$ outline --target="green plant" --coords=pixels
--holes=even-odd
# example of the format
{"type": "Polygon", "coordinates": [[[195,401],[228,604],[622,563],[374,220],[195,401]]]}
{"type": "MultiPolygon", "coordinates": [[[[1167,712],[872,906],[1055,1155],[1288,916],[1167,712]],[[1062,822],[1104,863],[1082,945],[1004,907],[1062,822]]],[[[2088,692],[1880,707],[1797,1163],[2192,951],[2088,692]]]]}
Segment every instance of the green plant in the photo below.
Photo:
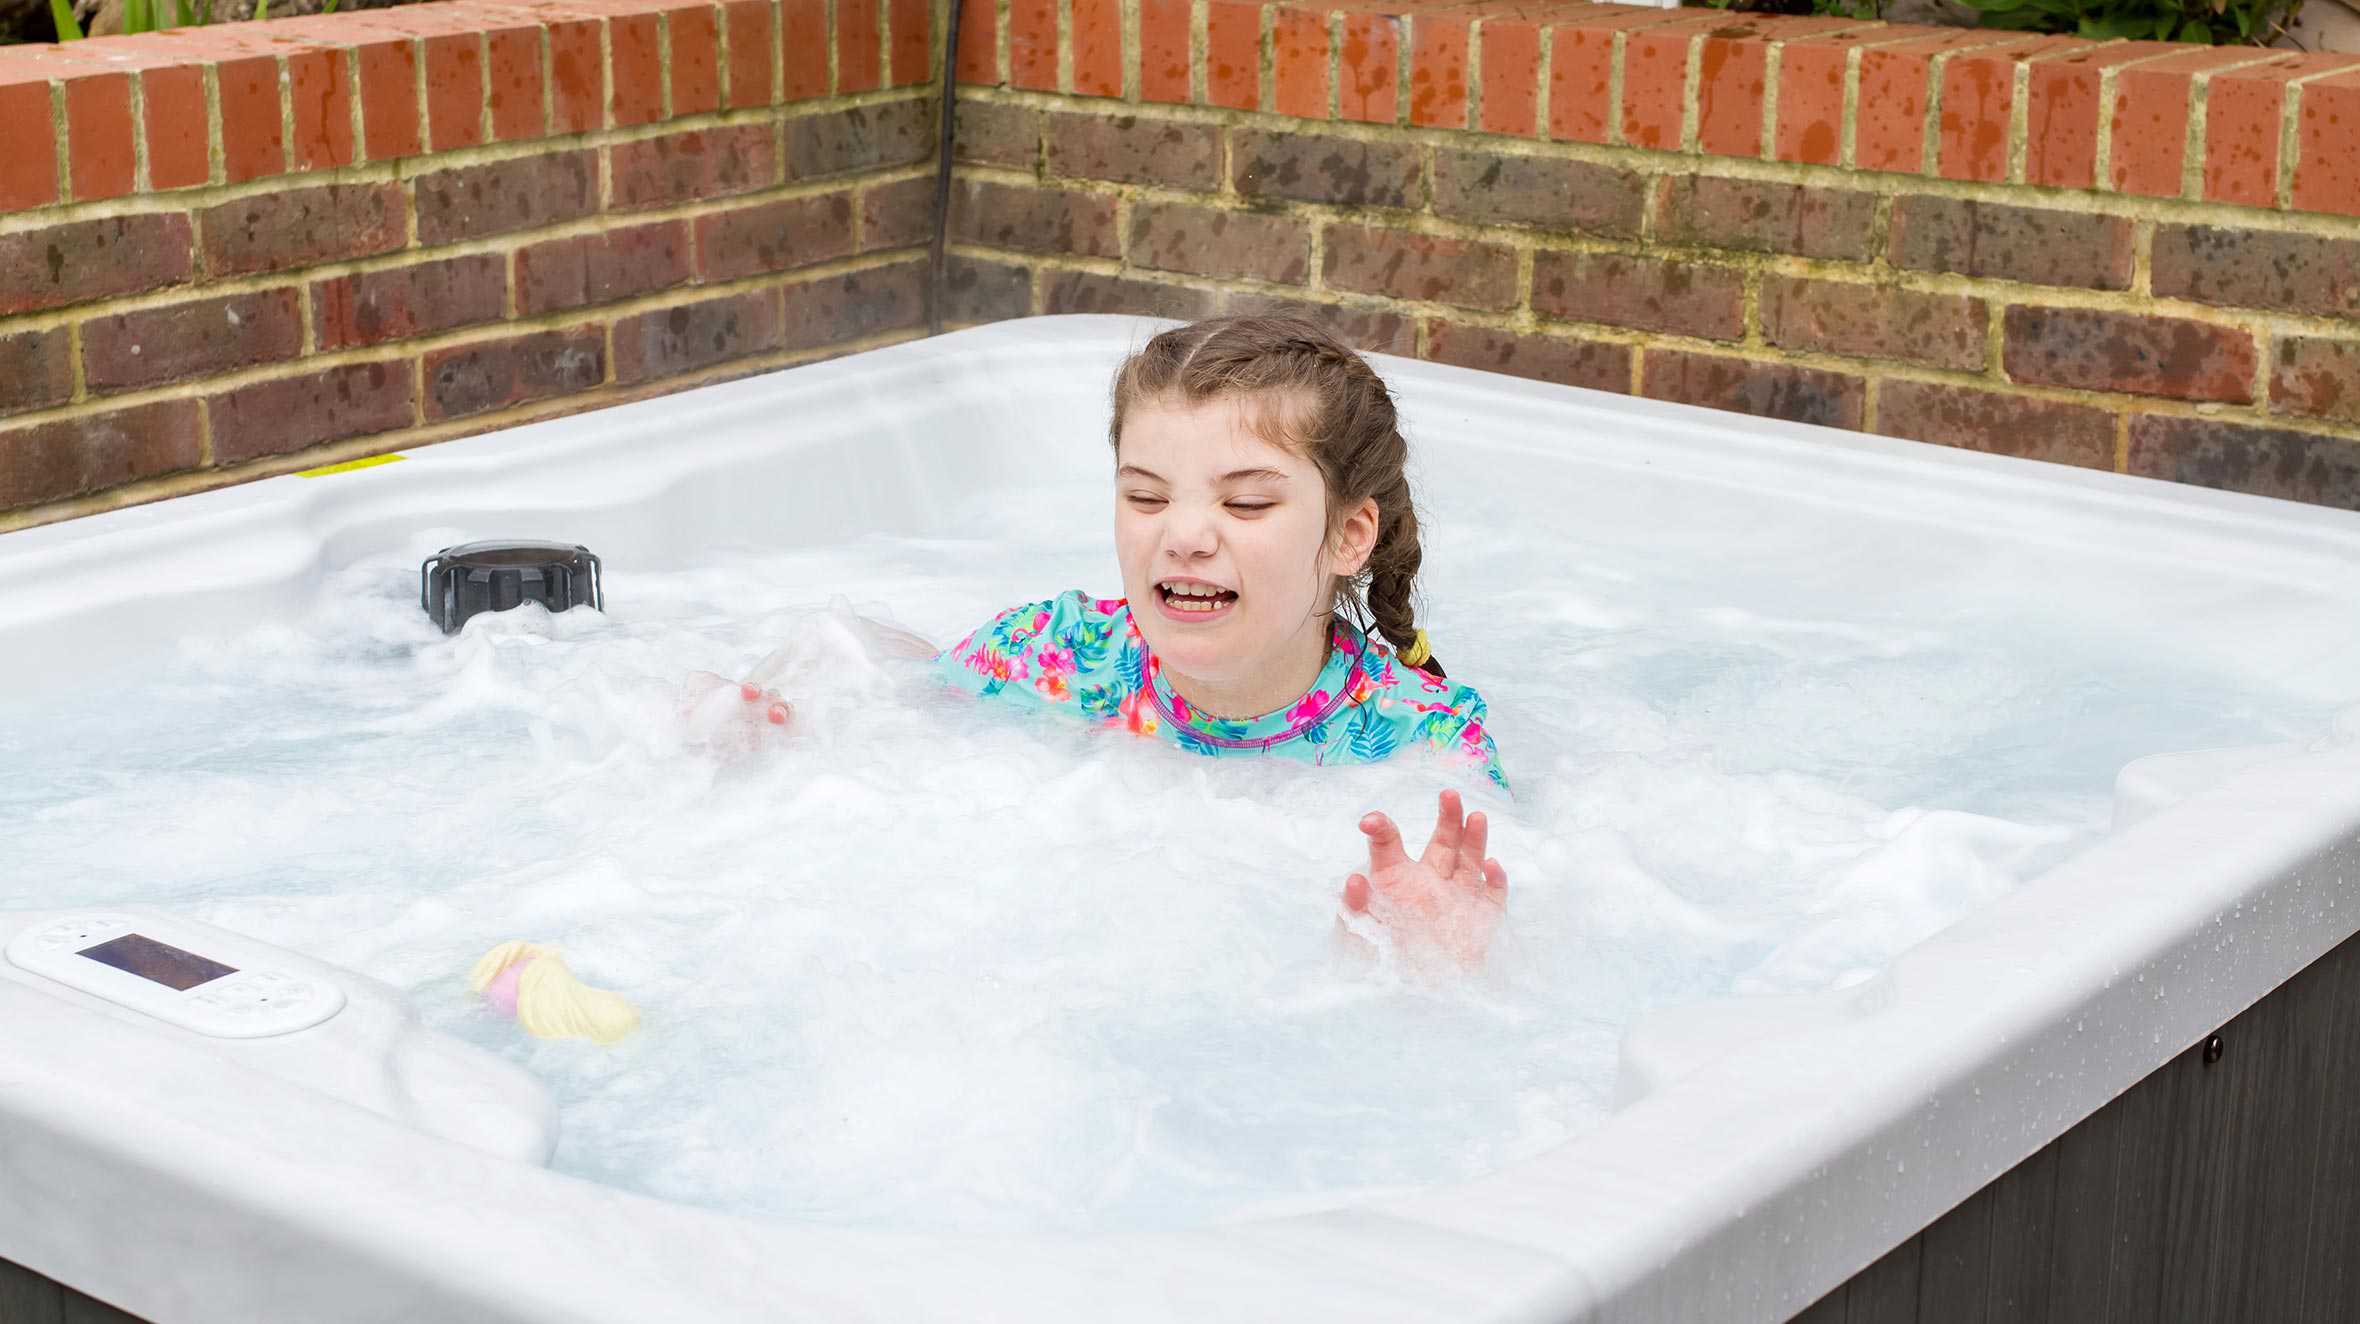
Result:
{"type": "Polygon", "coordinates": [[[2281,33],[2303,0],[1963,0],[1980,13],[1982,27],[2071,34],[2093,39],[2143,39],[2209,44],[2265,44],[2281,33]]]}
{"type": "MultiPolygon", "coordinates": [[[[124,0],[121,31],[125,34],[137,34],[182,27],[211,25],[215,21],[214,0],[198,0],[193,8],[189,0],[171,0],[172,8],[167,12],[161,0],[124,0]]],[[[85,35],[74,14],[71,0],[49,0],[51,14],[59,42],[82,40],[85,35]]],[[[253,19],[259,21],[267,19],[270,0],[257,0],[253,19]]],[[[320,12],[333,15],[339,7],[340,0],[327,0],[320,12]]]]}

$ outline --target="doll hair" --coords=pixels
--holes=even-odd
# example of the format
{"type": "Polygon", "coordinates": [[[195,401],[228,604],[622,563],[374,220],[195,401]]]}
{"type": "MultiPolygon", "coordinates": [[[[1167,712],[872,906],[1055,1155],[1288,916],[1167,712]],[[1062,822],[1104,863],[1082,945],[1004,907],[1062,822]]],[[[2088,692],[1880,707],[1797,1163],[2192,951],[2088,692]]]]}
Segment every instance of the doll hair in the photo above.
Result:
{"type": "Polygon", "coordinates": [[[490,950],[475,964],[469,979],[471,990],[505,1007],[512,996],[514,1016],[526,1031],[540,1038],[584,1037],[604,1046],[614,1044],[638,1027],[637,1009],[619,995],[585,985],[576,978],[555,950],[522,941],[509,941],[490,950]]]}

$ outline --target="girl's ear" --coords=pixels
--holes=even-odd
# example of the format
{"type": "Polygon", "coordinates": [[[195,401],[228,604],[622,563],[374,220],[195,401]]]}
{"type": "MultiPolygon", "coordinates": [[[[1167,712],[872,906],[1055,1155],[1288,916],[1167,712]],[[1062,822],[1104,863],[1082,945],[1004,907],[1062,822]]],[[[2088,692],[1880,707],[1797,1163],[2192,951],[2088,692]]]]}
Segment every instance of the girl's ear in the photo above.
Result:
{"type": "Polygon", "coordinates": [[[1338,530],[1333,543],[1333,573],[1348,576],[1356,573],[1367,563],[1379,535],[1381,527],[1379,507],[1372,497],[1363,499],[1359,506],[1349,513],[1338,530]]]}

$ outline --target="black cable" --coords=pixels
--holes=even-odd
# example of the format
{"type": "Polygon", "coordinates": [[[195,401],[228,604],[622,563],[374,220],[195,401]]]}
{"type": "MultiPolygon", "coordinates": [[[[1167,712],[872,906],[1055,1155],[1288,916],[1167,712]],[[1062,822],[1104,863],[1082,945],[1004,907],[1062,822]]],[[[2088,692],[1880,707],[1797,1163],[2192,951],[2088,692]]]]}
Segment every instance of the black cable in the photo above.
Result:
{"type": "Polygon", "coordinates": [[[930,336],[942,333],[946,298],[946,245],[952,181],[952,165],[955,139],[956,65],[963,0],[949,0],[940,91],[940,119],[937,172],[930,254],[930,275],[926,290],[926,311],[930,336]]]}

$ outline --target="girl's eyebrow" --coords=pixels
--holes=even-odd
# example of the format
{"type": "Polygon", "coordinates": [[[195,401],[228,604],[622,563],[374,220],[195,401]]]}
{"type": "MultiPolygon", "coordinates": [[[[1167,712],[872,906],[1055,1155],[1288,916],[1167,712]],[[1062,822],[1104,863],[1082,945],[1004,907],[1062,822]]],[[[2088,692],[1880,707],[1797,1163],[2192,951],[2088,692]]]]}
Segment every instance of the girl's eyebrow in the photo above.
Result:
{"type": "MultiPolygon", "coordinates": [[[[1226,483],[1253,480],[1287,481],[1288,475],[1278,470],[1267,468],[1253,468],[1234,471],[1220,476],[1217,482],[1226,483]]],[[[1159,475],[1136,465],[1124,464],[1117,469],[1117,476],[1130,475],[1161,483],[1167,481],[1159,475]]]]}

